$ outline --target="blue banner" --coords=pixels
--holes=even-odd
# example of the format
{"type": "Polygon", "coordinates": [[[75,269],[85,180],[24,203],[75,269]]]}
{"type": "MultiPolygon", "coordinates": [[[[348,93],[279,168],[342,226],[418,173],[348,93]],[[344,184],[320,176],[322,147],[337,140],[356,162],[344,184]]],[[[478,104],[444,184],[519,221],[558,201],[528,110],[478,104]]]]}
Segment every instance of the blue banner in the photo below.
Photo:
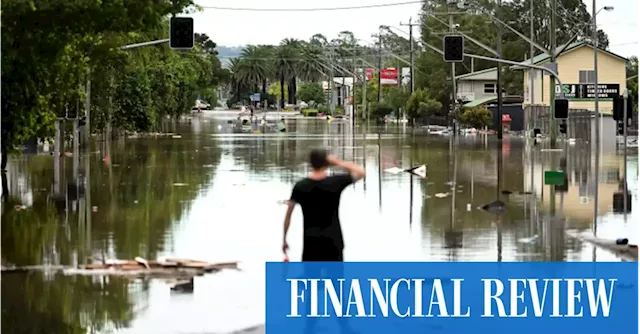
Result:
{"type": "Polygon", "coordinates": [[[638,263],[543,263],[407,263],[353,263],[292,262],[288,263],[266,263],[266,333],[353,333],[372,334],[453,333],[457,334],[482,333],[550,334],[555,333],[638,333],[638,263]]]}

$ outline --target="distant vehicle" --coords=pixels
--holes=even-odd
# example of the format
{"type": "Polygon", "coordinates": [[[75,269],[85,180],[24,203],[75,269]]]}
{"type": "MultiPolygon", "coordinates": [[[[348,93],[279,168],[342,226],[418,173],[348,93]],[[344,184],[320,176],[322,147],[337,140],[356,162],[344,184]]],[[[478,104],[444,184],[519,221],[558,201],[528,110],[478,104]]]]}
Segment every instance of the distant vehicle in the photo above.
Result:
{"type": "Polygon", "coordinates": [[[200,111],[204,110],[208,110],[212,107],[211,106],[210,104],[205,102],[205,101],[196,100],[196,102],[194,106],[192,107],[192,111],[200,110],[200,111]]]}

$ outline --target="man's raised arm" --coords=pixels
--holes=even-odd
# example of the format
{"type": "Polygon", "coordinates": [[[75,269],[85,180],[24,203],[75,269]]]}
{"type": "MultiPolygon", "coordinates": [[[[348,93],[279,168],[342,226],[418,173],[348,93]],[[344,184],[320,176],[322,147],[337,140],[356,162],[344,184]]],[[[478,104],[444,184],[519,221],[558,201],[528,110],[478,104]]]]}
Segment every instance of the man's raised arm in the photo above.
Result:
{"type": "Polygon", "coordinates": [[[336,157],[332,155],[327,157],[327,161],[333,166],[345,169],[352,177],[354,181],[362,179],[366,174],[364,168],[354,163],[341,160],[336,157]]]}

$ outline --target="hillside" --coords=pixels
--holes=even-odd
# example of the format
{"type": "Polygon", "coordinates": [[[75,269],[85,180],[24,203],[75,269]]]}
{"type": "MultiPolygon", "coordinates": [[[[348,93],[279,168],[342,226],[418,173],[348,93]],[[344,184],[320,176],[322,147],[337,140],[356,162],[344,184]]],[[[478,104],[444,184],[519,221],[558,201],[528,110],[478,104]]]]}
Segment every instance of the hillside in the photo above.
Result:
{"type": "Polygon", "coordinates": [[[218,56],[224,68],[227,65],[230,59],[236,58],[240,56],[241,52],[244,47],[243,46],[233,47],[222,46],[218,45],[216,48],[217,52],[218,52],[218,56]]]}

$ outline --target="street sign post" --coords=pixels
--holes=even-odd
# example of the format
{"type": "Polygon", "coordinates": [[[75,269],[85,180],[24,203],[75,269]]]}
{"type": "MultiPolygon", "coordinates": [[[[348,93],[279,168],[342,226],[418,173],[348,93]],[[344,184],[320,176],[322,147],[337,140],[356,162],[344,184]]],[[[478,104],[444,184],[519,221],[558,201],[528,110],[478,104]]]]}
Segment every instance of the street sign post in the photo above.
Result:
{"type": "Polygon", "coordinates": [[[260,93],[255,93],[250,96],[251,101],[254,102],[259,102],[260,100],[260,93]]]}

